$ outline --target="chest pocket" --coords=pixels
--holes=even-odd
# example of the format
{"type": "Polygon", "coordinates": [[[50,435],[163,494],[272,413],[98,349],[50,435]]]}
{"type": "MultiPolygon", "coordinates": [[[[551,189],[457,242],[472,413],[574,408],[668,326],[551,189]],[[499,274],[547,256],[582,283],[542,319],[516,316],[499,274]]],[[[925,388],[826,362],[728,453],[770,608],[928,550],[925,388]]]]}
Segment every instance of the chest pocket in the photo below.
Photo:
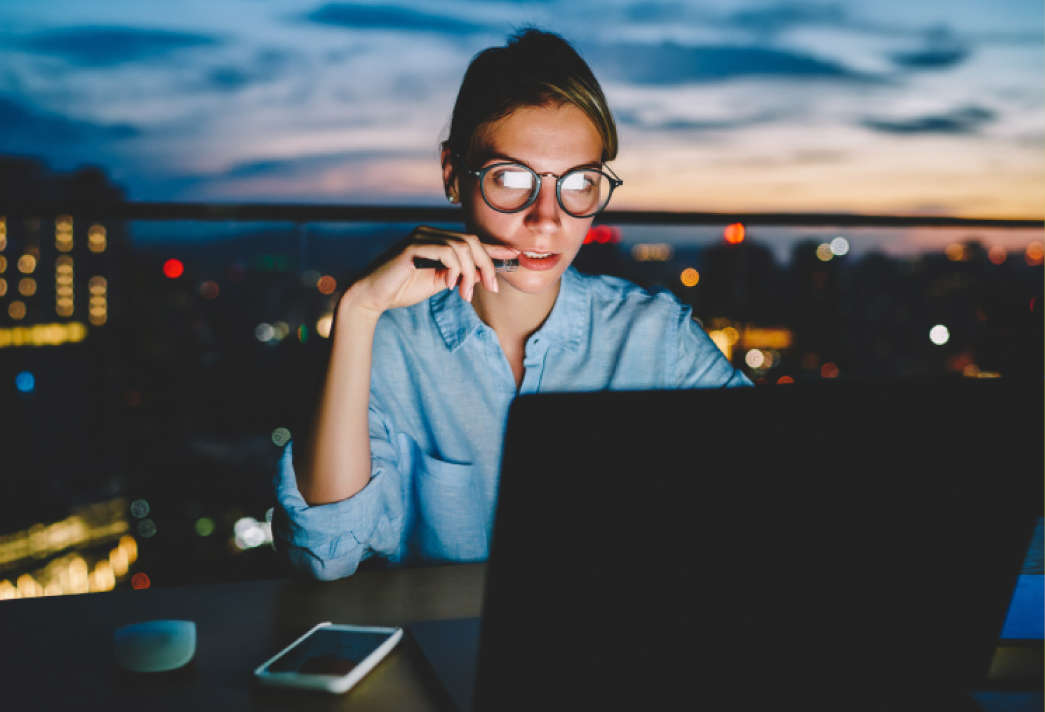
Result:
{"type": "Polygon", "coordinates": [[[476,561],[488,557],[488,538],[485,515],[475,465],[470,463],[455,463],[436,458],[422,451],[413,439],[409,438],[412,463],[416,539],[421,556],[426,559],[453,561],[476,561]]]}

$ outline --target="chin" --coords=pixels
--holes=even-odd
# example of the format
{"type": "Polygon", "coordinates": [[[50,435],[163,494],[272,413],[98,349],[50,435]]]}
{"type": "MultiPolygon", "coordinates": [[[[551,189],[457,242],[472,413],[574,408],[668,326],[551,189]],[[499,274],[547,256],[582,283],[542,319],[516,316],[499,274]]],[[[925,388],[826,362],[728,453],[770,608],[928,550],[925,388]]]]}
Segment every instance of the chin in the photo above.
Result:
{"type": "Polygon", "coordinates": [[[542,292],[556,284],[569,263],[565,266],[559,265],[554,269],[540,272],[532,271],[527,271],[522,268],[518,271],[510,273],[502,273],[500,277],[520,291],[532,294],[537,294],[542,292]]]}

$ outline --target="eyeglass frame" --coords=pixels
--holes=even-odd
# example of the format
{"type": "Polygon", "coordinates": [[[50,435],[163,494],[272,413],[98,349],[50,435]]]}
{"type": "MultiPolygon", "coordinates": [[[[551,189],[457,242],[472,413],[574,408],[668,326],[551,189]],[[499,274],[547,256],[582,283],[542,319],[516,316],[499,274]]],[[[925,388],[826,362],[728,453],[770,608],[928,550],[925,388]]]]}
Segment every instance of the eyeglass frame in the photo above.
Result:
{"type": "Polygon", "coordinates": [[[557,174],[550,172],[539,173],[529,166],[517,160],[503,160],[478,169],[468,168],[462,155],[454,152],[454,157],[458,158],[465,167],[462,173],[477,177],[481,196],[488,207],[503,214],[510,214],[520,212],[531,206],[537,199],[543,186],[543,176],[551,176],[555,178],[556,198],[558,204],[566,214],[576,218],[582,218],[593,217],[607,207],[615,189],[624,183],[608,165],[601,164],[604,169],[610,171],[609,175],[601,168],[573,168],[561,174],[557,174]],[[531,192],[529,199],[521,206],[515,209],[507,210],[496,207],[488,199],[483,188],[483,180],[487,172],[494,168],[506,165],[516,165],[521,166],[537,177],[537,188],[531,192]],[[576,215],[566,208],[561,198],[561,179],[570,174],[582,171],[594,171],[600,173],[610,181],[610,190],[603,205],[595,212],[583,215],[576,215]]]}

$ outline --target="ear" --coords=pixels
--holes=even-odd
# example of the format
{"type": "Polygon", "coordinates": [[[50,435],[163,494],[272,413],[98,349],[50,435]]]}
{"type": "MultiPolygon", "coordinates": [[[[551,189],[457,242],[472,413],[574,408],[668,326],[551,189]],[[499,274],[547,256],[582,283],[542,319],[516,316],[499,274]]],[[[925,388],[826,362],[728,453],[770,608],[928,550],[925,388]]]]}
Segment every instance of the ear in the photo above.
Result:
{"type": "Polygon", "coordinates": [[[442,174],[444,186],[444,191],[448,198],[453,202],[460,202],[460,196],[459,183],[455,173],[450,149],[448,143],[444,141],[442,145],[441,154],[441,158],[442,174]]]}

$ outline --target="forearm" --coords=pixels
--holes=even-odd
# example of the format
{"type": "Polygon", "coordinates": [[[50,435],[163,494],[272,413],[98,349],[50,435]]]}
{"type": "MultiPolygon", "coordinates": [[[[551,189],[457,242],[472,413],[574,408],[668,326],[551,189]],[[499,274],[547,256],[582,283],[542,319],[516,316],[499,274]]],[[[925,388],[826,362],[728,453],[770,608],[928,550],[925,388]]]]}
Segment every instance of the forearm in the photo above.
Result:
{"type": "Polygon", "coordinates": [[[368,410],[373,343],[379,313],[355,305],[351,288],[341,298],[332,335],[331,354],[309,441],[306,445],[304,461],[296,467],[298,486],[303,497],[310,506],[343,500],[359,492],[369,481],[371,469],[368,410]]]}

